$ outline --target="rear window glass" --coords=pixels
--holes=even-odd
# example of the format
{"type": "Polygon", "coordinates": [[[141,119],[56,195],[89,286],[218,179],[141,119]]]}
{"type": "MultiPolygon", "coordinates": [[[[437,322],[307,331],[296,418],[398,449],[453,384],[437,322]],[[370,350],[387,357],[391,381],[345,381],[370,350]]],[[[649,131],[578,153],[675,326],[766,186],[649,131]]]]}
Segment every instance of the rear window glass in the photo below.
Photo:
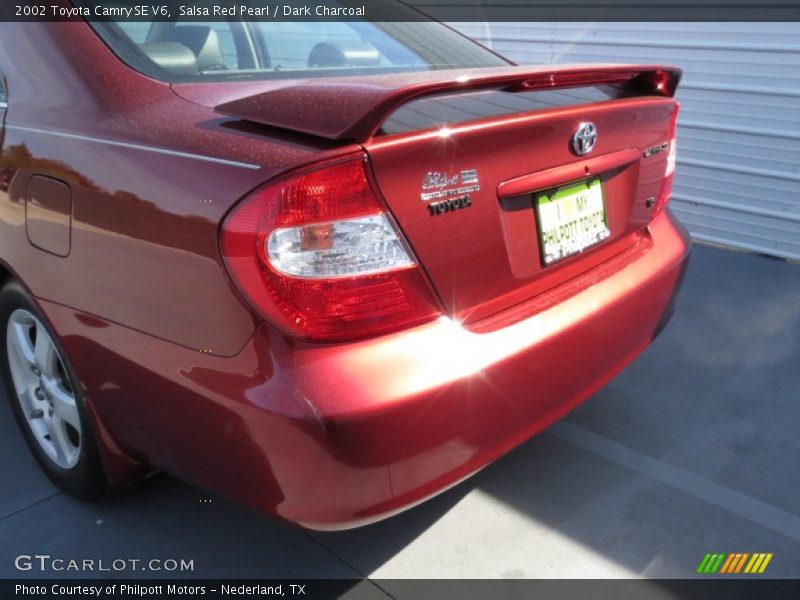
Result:
{"type": "Polygon", "coordinates": [[[323,22],[246,21],[234,20],[215,22],[194,21],[187,19],[167,22],[96,22],[90,24],[118,56],[132,67],[152,77],[171,82],[249,80],[294,77],[335,76],[400,71],[500,66],[509,63],[487,49],[443,25],[432,21],[420,22],[327,21],[323,22]]]}

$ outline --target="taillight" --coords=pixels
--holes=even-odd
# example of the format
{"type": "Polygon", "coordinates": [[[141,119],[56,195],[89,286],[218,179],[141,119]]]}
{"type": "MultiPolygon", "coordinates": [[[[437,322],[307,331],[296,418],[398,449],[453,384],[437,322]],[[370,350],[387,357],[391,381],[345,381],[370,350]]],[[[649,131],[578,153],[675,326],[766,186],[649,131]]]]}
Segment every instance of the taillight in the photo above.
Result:
{"type": "Polygon", "coordinates": [[[671,120],[669,147],[664,176],[660,188],[656,204],[652,215],[655,216],[665,208],[672,194],[676,166],[677,150],[676,125],[679,107],[677,104],[671,120]]]}
{"type": "Polygon", "coordinates": [[[326,341],[345,341],[391,332],[430,320],[442,313],[418,264],[400,232],[377,198],[367,170],[366,156],[360,153],[305,168],[267,184],[242,201],[226,219],[221,232],[221,252],[236,284],[252,306],[277,327],[295,337],[326,341]]]}

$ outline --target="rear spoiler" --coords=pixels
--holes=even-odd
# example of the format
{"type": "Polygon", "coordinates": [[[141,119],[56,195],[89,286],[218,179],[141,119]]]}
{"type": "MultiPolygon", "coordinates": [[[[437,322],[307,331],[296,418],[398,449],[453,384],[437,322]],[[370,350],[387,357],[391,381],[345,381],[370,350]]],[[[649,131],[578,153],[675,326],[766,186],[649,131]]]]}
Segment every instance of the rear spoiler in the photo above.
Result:
{"type": "Polygon", "coordinates": [[[379,130],[385,119],[400,106],[412,100],[431,95],[484,90],[499,90],[516,92],[600,85],[616,85],[633,95],[673,97],[683,71],[674,67],[643,65],[549,66],[539,67],[508,67],[481,69],[429,71],[340,78],[309,79],[216,106],[214,110],[220,114],[260,124],[312,135],[332,140],[347,140],[362,143],[372,138],[379,130]]]}

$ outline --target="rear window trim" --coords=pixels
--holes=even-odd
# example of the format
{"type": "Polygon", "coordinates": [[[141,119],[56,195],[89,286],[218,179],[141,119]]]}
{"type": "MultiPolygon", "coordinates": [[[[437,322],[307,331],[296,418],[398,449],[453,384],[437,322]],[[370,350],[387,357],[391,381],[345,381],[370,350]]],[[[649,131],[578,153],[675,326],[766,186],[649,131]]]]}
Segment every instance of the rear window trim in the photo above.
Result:
{"type": "Polygon", "coordinates": [[[8,109],[8,92],[4,72],[0,69],[0,109],[8,109]]]}

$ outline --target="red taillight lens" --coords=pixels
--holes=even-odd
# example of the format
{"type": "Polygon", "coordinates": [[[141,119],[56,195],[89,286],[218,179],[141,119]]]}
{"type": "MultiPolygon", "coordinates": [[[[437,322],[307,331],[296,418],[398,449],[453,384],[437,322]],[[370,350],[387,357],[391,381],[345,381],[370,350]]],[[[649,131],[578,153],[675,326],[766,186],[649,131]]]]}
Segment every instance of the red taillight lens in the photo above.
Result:
{"type": "Polygon", "coordinates": [[[234,209],[222,226],[221,251],[236,284],[252,306],[277,327],[295,337],[326,341],[347,341],[391,332],[430,320],[441,314],[441,310],[407,244],[376,196],[368,174],[365,155],[358,154],[315,165],[270,183],[253,193],[234,209]]]}
{"type": "Polygon", "coordinates": [[[672,116],[670,132],[669,147],[664,176],[653,213],[653,217],[660,213],[666,206],[669,201],[672,194],[676,165],[677,149],[676,127],[679,105],[676,105],[675,110],[672,116]]]}

